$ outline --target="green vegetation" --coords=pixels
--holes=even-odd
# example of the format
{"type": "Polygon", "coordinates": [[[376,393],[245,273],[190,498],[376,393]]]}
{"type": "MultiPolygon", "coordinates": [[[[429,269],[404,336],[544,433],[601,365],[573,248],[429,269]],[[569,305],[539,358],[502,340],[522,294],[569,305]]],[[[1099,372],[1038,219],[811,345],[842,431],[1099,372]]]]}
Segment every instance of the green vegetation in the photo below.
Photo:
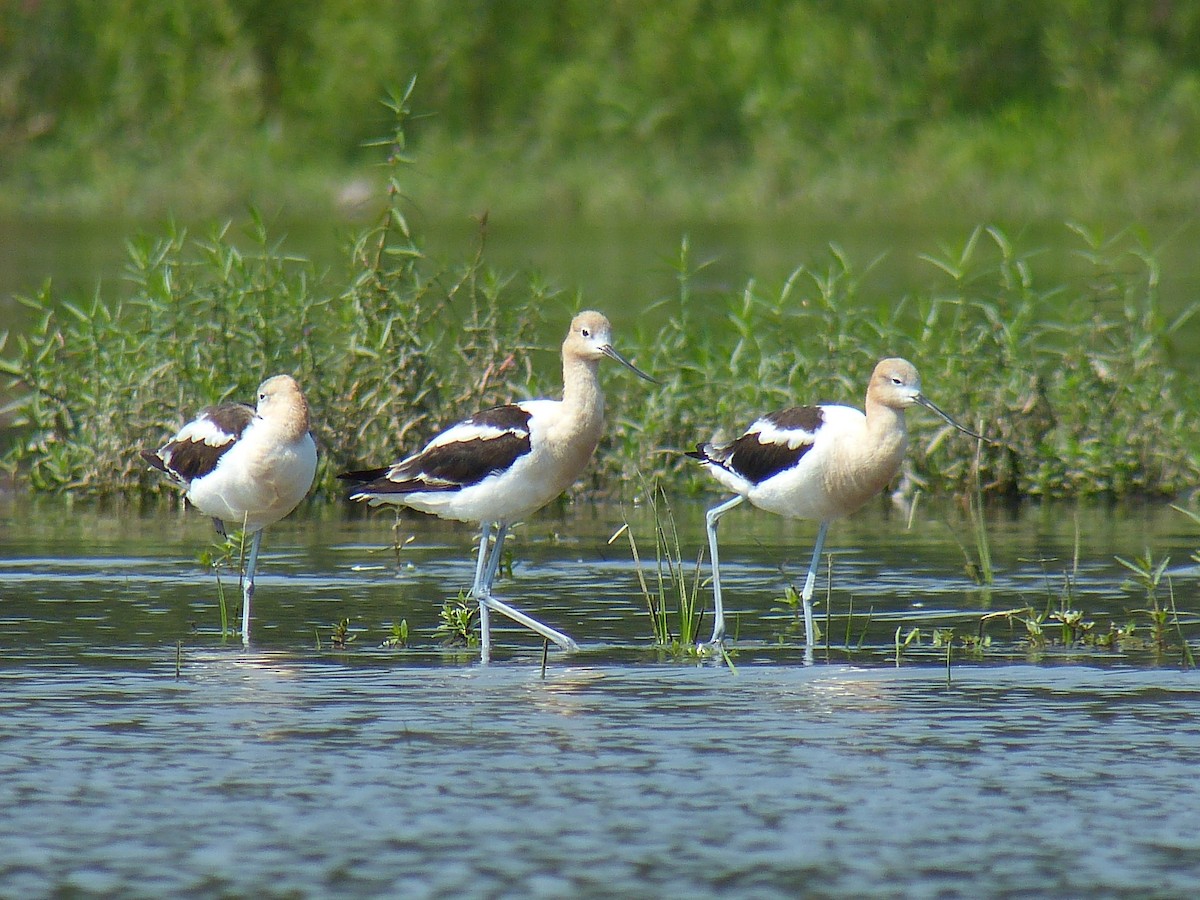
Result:
{"type": "MultiPolygon", "coordinates": [[[[674,452],[773,408],[809,399],[859,403],[872,364],[897,352],[919,364],[929,394],[998,441],[977,449],[917,412],[909,475],[932,491],[1014,496],[1174,496],[1200,479],[1200,402],[1175,365],[1184,328],[1200,306],[1165,311],[1159,299],[1161,257],[1132,222],[1193,213],[1200,184],[1200,14],[1192,4],[969,2],[960,4],[855,2],[612,4],[600,18],[589,3],[302,2],[106,4],[67,0],[3,6],[0,34],[0,212],[212,214],[255,201],[269,212],[312,210],[355,178],[373,185],[385,211],[348,246],[346,266],[326,272],[281,252],[260,214],[246,225],[131,239],[129,296],[60,297],[49,285],[23,301],[38,317],[32,332],[0,340],[0,372],[10,380],[0,464],[35,489],[90,495],[162,492],[129,449],[159,441],[202,404],[249,397],[263,374],[289,370],[306,386],[322,451],[318,495],[341,467],[390,459],[444,423],[490,402],[558,390],[554,349],[570,311],[598,300],[557,296],[542,283],[495,273],[486,266],[487,215],[480,215],[478,253],[456,264],[431,263],[409,219],[503,207],[511,214],[699,220],[802,215],[982,222],[1070,219],[1122,223],[1118,228],[1070,225],[1063,247],[1027,246],[998,226],[964,224],[960,237],[924,253],[929,275],[922,287],[883,307],[867,301],[874,262],[854,259],[837,247],[804,260],[784,283],[708,289],[685,236],[675,263],[678,291],[639,317],[640,334],[618,331],[621,347],[666,381],[661,389],[610,379],[610,431],[582,491],[619,496],[654,482],[675,493],[707,483],[674,452]],[[387,85],[409,84],[380,106],[387,85]]],[[[987,535],[976,529],[979,578],[988,578],[987,535]]]]}
{"type": "Polygon", "coordinates": [[[435,635],[440,636],[443,647],[475,647],[479,645],[479,636],[475,629],[479,616],[479,605],[466,595],[466,591],[460,591],[457,597],[446,599],[439,613],[440,622],[435,631],[435,635]]]}
{"type": "MultiPolygon", "coordinates": [[[[741,428],[760,412],[812,397],[859,403],[872,365],[885,354],[900,353],[918,362],[928,393],[997,441],[975,451],[946,426],[915,413],[909,419],[916,434],[913,473],[933,491],[969,491],[978,476],[987,494],[1057,496],[1088,494],[1171,495],[1196,483],[1200,463],[1196,399],[1172,361],[1171,342],[1200,307],[1197,303],[1168,319],[1158,305],[1158,262],[1131,232],[1106,237],[1072,225],[1082,268],[1067,282],[1040,283],[1035,258],[1046,251],[1021,251],[998,228],[975,229],[960,246],[929,256],[934,277],[927,292],[878,309],[864,308],[859,286],[866,275],[834,247],[827,262],[799,267],[779,290],[766,290],[751,280],[737,296],[720,298],[715,306],[729,312],[712,328],[712,298],[694,298],[689,286],[695,270],[685,242],[680,256],[680,295],[661,306],[667,325],[654,335],[641,335],[651,354],[638,356],[664,381],[636,429],[617,431],[617,459],[661,480],[679,477],[676,458],[650,455],[639,448],[688,447],[717,428],[741,428]]],[[[615,404],[625,417],[638,408],[636,396],[615,404]]]]}
{"type": "Polygon", "coordinates": [[[660,485],[643,486],[653,523],[655,547],[654,551],[653,588],[648,583],[637,541],[628,521],[608,540],[610,545],[624,535],[628,542],[642,596],[646,605],[655,646],[675,656],[694,656],[701,640],[705,606],[700,597],[701,569],[704,553],[700,551],[691,577],[686,573],[679,537],[669,499],[660,485]]]}
{"type": "Polygon", "coordinates": [[[1165,579],[1170,602],[1164,602],[1160,595],[1169,561],[1169,556],[1155,563],[1152,552],[1147,550],[1144,555],[1131,561],[1117,556],[1116,561],[1130,571],[1131,577],[1128,586],[1140,589],[1144,594],[1148,606],[1133,611],[1148,618],[1151,632],[1150,645],[1155,651],[1162,653],[1167,649],[1170,629],[1173,624],[1185,651],[1188,663],[1194,665],[1182,632],[1179,616],[1176,606],[1174,589],[1169,578],[1165,579]]]}
{"type": "MultiPolygon", "coordinates": [[[[818,651],[821,659],[903,662],[906,658],[928,663],[932,658],[994,662],[1016,658],[1041,661],[1053,657],[1102,657],[1117,653],[1129,659],[1194,669],[1196,658],[1188,642],[1189,634],[1194,642],[1194,618],[1177,613],[1173,604],[1156,612],[1148,609],[1132,610],[1130,615],[1099,613],[1089,616],[1079,609],[1063,610],[1025,606],[972,615],[960,612],[949,624],[944,617],[927,622],[915,617],[893,627],[880,623],[877,628],[864,628],[855,643],[824,644],[818,651]],[[1000,625],[1007,625],[1007,632],[999,636],[994,633],[1000,625]]],[[[780,646],[798,649],[804,645],[802,637],[779,641],[780,646]]],[[[846,614],[846,630],[848,636],[854,617],[846,614]]],[[[830,616],[835,621],[842,616],[830,616]]]]}
{"type": "MultiPolygon", "coordinates": [[[[0,371],[13,378],[15,441],[4,454],[5,465],[21,468],[33,489],[102,495],[133,490],[152,494],[170,489],[146,472],[134,449],[158,443],[208,402],[249,398],[264,372],[294,372],[306,390],[322,455],[320,483],[328,488],[333,474],[352,462],[385,460],[428,433],[445,417],[472,412],[481,405],[529,389],[530,359],[515,356],[529,346],[547,298],[535,291],[518,294],[509,283],[485,273],[478,258],[457,271],[427,272],[398,205],[388,205],[378,225],[362,233],[351,248],[351,282],[339,288],[322,284],[310,264],[275,251],[260,218],[253,217],[246,236],[253,249],[241,250],[226,226],[197,241],[180,228],[160,239],[131,241],[129,273],[135,287],[131,297],[108,304],[98,295],[85,304],[57,300],[48,288],[23,302],[38,312],[34,333],[16,337],[13,356],[0,359],[0,371]]],[[[394,168],[403,165],[403,134],[398,131],[387,149],[394,168]]],[[[401,189],[394,182],[388,192],[394,202],[401,189]]]]}
{"type": "Polygon", "coordinates": [[[387,649],[396,649],[408,647],[409,641],[409,628],[407,620],[402,618],[392,624],[388,631],[388,635],[381,644],[381,647],[387,649]]]}
{"type": "Polygon", "coordinates": [[[266,209],[328,206],[375,161],[361,146],[384,128],[376,100],[389,87],[420,75],[422,178],[413,195],[421,208],[591,215],[757,216],[774,211],[820,210],[837,215],[885,210],[905,218],[920,210],[954,208],[966,222],[1074,216],[1091,220],[1193,213],[1200,179],[1200,15],[1194,3],[1131,4],[1115,0],[912,2],[817,0],[789,3],[722,0],[608,4],[601,15],[588,0],[555,3],[315,0],[162,0],[156,3],[61,1],[3,4],[0,14],[0,211],[157,214],[169,210],[226,215],[251,203],[266,209]]]}
{"type": "Polygon", "coordinates": [[[244,575],[249,535],[242,528],[222,536],[217,536],[210,547],[197,554],[197,561],[202,567],[211,569],[214,573],[217,589],[220,624],[220,633],[222,640],[234,637],[237,632],[229,619],[225,588],[221,578],[222,569],[230,568],[238,574],[238,585],[244,575]]]}
{"type": "MultiPolygon", "coordinates": [[[[1173,496],[1200,481],[1200,399],[1174,364],[1174,343],[1200,303],[1167,317],[1158,302],[1159,262],[1133,229],[1110,235],[1071,224],[1074,247],[1061,279],[1041,275],[1047,249],[1022,249],[997,227],[975,227],[962,242],[925,255],[931,275],[926,290],[874,309],[861,298],[869,271],[832,246],[828,258],[801,265],[777,288],[750,281],[736,293],[695,289],[698,266],[684,238],[677,261],[678,291],[640,316],[637,333],[618,338],[621,346],[664,382],[657,387],[611,378],[609,434],[581,489],[594,495],[627,496],[656,481],[671,493],[707,483],[677,452],[723,429],[741,428],[763,411],[813,399],[860,403],[871,368],[884,355],[902,354],[918,362],[928,394],[996,441],[976,448],[931,417],[913,413],[909,474],[930,491],[1016,496],[1173,496]]],[[[55,296],[49,287],[23,302],[37,312],[34,330],[0,343],[0,372],[8,377],[12,425],[0,462],[36,489],[96,496],[166,491],[132,451],[158,442],[205,403],[248,397],[265,374],[291,371],[306,389],[322,454],[316,494],[333,492],[332,474],[347,467],[390,460],[443,425],[492,402],[559,390],[558,354],[529,352],[555,346],[578,299],[558,298],[537,282],[522,285],[485,266],[486,220],[475,257],[455,267],[438,268],[426,259],[403,211],[408,94],[391,101],[397,124],[385,145],[390,173],[384,214],[352,242],[345,283],[277,250],[260,216],[250,219],[245,250],[224,226],[200,241],[175,228],[162,238],[130,241],[131,297],[110,302],[97,294],[84,304],[55,296]]],[[[987,538],[976,529],[979,563],[986,581],[987,538]]]]}

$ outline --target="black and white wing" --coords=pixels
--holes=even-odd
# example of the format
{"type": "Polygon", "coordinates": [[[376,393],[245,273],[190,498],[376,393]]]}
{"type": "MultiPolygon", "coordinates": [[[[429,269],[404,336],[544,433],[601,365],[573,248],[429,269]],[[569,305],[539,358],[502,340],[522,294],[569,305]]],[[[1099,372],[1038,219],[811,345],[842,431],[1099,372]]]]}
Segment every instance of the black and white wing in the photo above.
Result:
{"type": "Polygon", "coordinates": [[[785,409],[760,417],[737,439],[724,443],[701,443],[686,455],[724,471],[751,485],[756,485],[796,465],[813,446],[818,432],[825,420],[823,409],[818,406],[802,406],[785,409]]]}
{"type": "Polygon", "coordinates": [[[348,498],[355,499],[426,492],[449,492],[461,490],[507,470],[519,459],[530,452],[530,412],[521,404],[509,404],[484,410],[440,433],[420,451],[388,467],[343,473],[337,477],[358,483],[348,498]]]}
{"type": "Polygon", "coordinates": [[[168,443],[156,450],[141,450],[141,456],[154,467],[184,486],[196,479],[205,477],[215,469],[223,455],[235,445],[255,417],[255,409],[243,404],[224,404],[205,409],[194,419],[183,427],[168,443]]]}

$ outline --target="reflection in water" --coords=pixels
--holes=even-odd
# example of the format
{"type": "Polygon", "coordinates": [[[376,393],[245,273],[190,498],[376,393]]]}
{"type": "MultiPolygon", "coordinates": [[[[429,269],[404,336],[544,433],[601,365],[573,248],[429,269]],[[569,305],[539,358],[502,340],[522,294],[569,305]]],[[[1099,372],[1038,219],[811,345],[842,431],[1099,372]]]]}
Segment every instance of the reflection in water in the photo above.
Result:
{"type": "Polygon", "coordinates": [[[834,895],[1077,894],[1099,883],[1118,894],[1151,886],[1164,895],[1194,894],[1200,878],[1186,860],[1200,848],[1200,811],[1192,778],[1200,753],[1194,677],[1169,671],[1017,666],[965,670],[949,689],[937,669],[744,666],[736,676],[715,667],[572,664],[541,679],[536,665],[442,668],[383,660],[241,659],[233,653],[193,659],[185,677],[82,665],[12,668],[0,675],[0,775],[10,799],[0,826],[0,878],[13,893],[401,893],[405,895],[583,893],[793,894],[814,883],[834,895]]]}
{"type": "MultiPolygon", "coordinates": [[[[778,562],[812,533],[751,515],[728,532],[737,549],[738,672],[655,653],[632,566],[606,546],[610,523],[603,510],[570,525],[577,540],[565,551],[538,521],[517,532],[515,580],[498,585],[586,642],[580,654],[551,653],[543,678],[540,647],[518,629],[503,633],[497,663],[481,669],[473,654],[441,649],[435,630],[439,605],[472,577],[456,548],[471,535],[422,521],[406,572],[354,572],[379,532],[370,521],[313,518],[281,523],[274,550],[263,559],[255,648],[220,642],[212,578],[191,561],[205,523],[171,518],[115,526],[102,514],[43,515],[0,509],[0,774],[6,814],[0,818],[0,884],[14,896],[86,893],[125,894],[679,895],[1079,895],[1101,885],[1114,894],[1195,895],[1199,889],[1200,805],[1193,776],[1200,761],[1199,689],[1193,673],[1155,666],[1150,654],[1056,653],[1043,665],[993,665],[956,657],[949,682],[940,654],[890,659],[894,629],[940,621],[977,623],[979,610],[955,545],[935,527],[873,539],[889,523],[863,515],[840,527],[833,611],[875,609],[865,652],[811,667],[770,609],[782,590],[778,562]],[[329,651],[328,629],[345,617],[358,637],[348,652],[329,651]],[[410,622],[409,648],[381,648],[392,621],[410,622]]],[[[1196,542],[1183,521],[1140,512],[1136,523],[1089,518],[1075,601],[1092,615],[1136,607],[1111,554],[1137,555],[1146,543],[1181,559],[1196,542]]],[[[1054,594],[1051,559],[1071,559],[1075,533],[1038,509],[1021,520],[995,523],[996,605],[1043,604],[1054,594]]],[[[702,540],[702,506],[675,509],[682,536],[702,540]]]]}
{"type": "MultiPolygon", "coordinates": [[[[997,516],[989,523],[998,577],[985,593],[965,575],[963,553],[952,532],[958,512],[926,506],[910,531],[875,507],[843,523],[833,536],[833,591],[827,595],[823,565],[817,591],[818,659],[873,663],[894,655],[897,628],[920,631],[920,640],[904,651],[910,660],[932,652],[932,631],[953,628],[959,636],[984,631],[997,648],[1019,649],[1025,626],[988,613],[1024,607],[1049,614],[1068,604],[1103,629],[1132,620],[1145,632],[1149,621],[1137,615],[1145,599],[1126,586],[1126,573],[1113,556],[1136,557],[1150,545],[1158,558],[1187,559],[1200,542],[1189,519],[1169,509],[1134,509],[1119,515],[1051,515],[1039,506],[1016,518],[997,516]],[[1080,528],[1081,559],[1074,561],[1076,521],[1080,528]]],[[[27,507],[12,501],[0,508],[0,632],[15,651],[36,656],[47,648],[69,655],[95,648],[221,647],[218,589],[212,574],[194,560],[211,535],[195,517],[132,517],[128,509],[108,513],[76,508],[66,517],[54,503],[27,507]]],[[[468,530],[432,520],[415,521],[403,571],[361,569],[382,538],[371,518],[341,519],[331,508],[279,522],[280,538],[263,558],[255,615],[256,648],[307,653],[329,645],[332,626],[348,618],[354,654],[378,650],[400,619],[408,623],[410,648],[391,651],[416,662],[460,665],[475,653],[442,648],[439,613],[445,600],[469,586],[472,566],[460,550],[472,540],[468,530]]],[[[633,562],[606,542],[622,511],[600,507],[561,523],[548,515],[515,530],[513,577],[499,580],[496,593],[528,607],[534,615],[581,640],[585,654],[613,654],[639,661],[649,658],[652,631],[633,562]],[[568,546],[552,537],[564,529],[574,537],[568,546]]],[[[783,597],[785,587],[804,567],[804,547],[812,542],[811,525],[734,511],[729,515],[730,627],[743,662],[794,662],[803,636],[783,597]]],[[[703,502],[676,505],[688,581],[703,535],[703,502]]],[[[540,660],[541,642],[518,627],[498,623],[499,659],[540,660]]],[[[223,580],[231,617],[237,615],[236,576],[227,572],[223,580]]],[[[651,531],[643,509],[626,510],[635,529],[651,531]]],[[[1183,565],[1168,571],[1178,585],[1196,574],[1183,565]]],[[[556,666],[564,657],[552,647],[550,661],[556,666]]]]}

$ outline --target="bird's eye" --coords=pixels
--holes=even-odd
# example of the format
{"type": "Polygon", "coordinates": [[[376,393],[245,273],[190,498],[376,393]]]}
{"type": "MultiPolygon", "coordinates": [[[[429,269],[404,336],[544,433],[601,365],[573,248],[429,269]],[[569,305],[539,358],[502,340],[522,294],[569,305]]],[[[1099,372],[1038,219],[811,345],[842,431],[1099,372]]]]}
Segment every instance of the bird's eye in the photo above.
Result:
{"type": "Polygon", "coordinates": [[[585,327],[581,329],[581,335],[586,338],[591,337],[591,330],[585,327]]]}
{"type": "Polygon", "coordinates": [[[258,396],[258,401],[262,401],[266,399],[267,395],[265,392],[261,392],[258,396]]]}

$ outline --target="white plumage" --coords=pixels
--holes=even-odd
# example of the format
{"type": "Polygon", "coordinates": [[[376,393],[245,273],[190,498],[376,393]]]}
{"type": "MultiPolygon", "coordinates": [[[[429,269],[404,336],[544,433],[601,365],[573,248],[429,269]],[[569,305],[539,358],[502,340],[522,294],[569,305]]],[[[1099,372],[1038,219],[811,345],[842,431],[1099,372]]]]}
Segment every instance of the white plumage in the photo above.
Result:
{"type": "Polygon", "coordinates": [[[620,356],[611,344],[611,326],[599,312],[587,311],[575,316],[563,344],[563,400],[529,400],[486,409],[434,436],[421,450],[387,467],[345,473],[339,477],[358,483],[348,498],[373,505],[390,504],[406,506],[449,519],[481,523],[481,536],[475,578],[471,593],[480,605],[481,656],[487,662],[490,651],[489,608],[500,612],[569,650],[578,649],[574,640],[494,598],[491,592],[508,527],[540,509],[568,488],[582,473],[604,433],[604,399],[598,376],[598,362],[605,357],[615,360],[648,380],[654,380],[620,356]],[[487,551],[495,528],[494,547],[487,551]]]}
{"type": "Polygon", "coordinates": [[[904,410],[916,404],[929,408],[963,433],[980,438],[954,421],[921,393],[920,378],[914,366],[904,359],[890,358],[877,363],[869,382],[864,413],[851,407],[836,405],[793,407],[761,417],[738,438],[726,443],[703,443],[688,455],[701,461],[712,475],[736,496],[709,510],[706,516],[714,589],[714,627],[711,643],[716,646],[723,640],[725,628],[718,559],[717,528],[722,514],[748,500],[758,508],[789,518],[813,519],[820,524],[802,595],[805,617],[807,653],[811,659],[814,637],[811,602],[819,559],[830,521],[853,513],[890,483],[902,463],[907,445],[904,410]]]}
{"type": "Polygon", "coordinates": [[[308,404],[297,382],[287,374],[266,379],[259,388],[256,409],[243,404],[227,404],[206,408],[159,449],[140,451],[144,459],[184,488],[187,500],[200,511],[212,517],[222,535],[228,526],[242,527],[253,536],[243,586],[242,642],[249,642],[249,619],[256,564],[263,529],[289,514],[307,494],[315,475],[317,456],[315,443],[311,435],[308,404]]]}

